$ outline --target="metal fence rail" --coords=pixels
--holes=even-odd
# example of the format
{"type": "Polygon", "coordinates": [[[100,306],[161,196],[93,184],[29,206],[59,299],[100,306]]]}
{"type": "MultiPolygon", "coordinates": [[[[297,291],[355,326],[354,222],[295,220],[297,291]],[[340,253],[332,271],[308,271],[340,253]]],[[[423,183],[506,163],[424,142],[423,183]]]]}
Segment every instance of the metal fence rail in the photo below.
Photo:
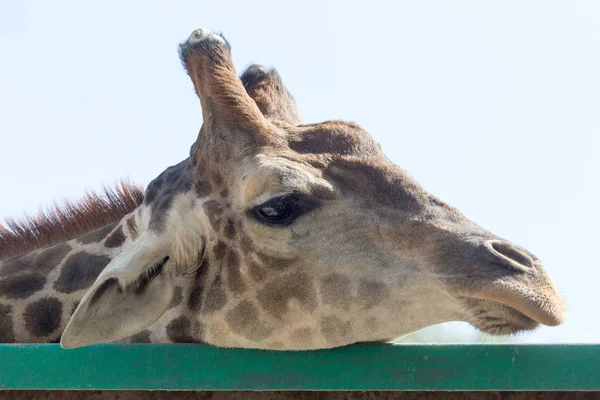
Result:
{"type": "Polygon", "coordinates": [[[600,390],[600,345],[536,345],[522,344],[402,345],[366,344],[328,350],[297,352],[281,352],[217,348],[206,345],[188,344],[154,345],[150,344],[122,345],[111,344],[94,346],[73,350],[63,350],[57,345],[0,345],[0,389],[26,389],[193,390],[470,390],[525,390],[546,391],[569,390],[600,390]]]}

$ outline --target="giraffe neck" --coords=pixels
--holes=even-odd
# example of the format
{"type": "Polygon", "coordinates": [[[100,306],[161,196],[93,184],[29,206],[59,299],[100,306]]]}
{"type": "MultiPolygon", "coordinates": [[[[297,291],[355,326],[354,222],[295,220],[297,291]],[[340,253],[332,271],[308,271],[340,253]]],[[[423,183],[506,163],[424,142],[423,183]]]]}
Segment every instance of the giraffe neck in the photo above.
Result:
{"type": "Polygon", "coordinates": [[[38,343],[58,341],[70,317],[88,288],[92,285],[101,271],[121,250],[123,246],[135,239],[138,233],[137,221],[138,217],[135,212],[127,215],[119,221],[65,242],[0,261],[0,343],[38,343]]]}

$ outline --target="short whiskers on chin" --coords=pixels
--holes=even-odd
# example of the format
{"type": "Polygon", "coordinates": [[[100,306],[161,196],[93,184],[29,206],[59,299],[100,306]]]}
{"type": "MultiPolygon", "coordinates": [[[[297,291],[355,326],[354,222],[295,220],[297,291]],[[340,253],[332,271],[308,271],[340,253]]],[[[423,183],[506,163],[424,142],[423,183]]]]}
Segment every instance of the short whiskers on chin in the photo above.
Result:
{"type": "Polygon", "coordinates": [[[539,325],[539,323],[520,312],[506,305],[497,302],[486,300],[482,300],[468,299],[469,307],[463,318],[463,320],[469,323],[479,330],[487,334],[496,336],[511,335],[535,330],[539,325]]]}

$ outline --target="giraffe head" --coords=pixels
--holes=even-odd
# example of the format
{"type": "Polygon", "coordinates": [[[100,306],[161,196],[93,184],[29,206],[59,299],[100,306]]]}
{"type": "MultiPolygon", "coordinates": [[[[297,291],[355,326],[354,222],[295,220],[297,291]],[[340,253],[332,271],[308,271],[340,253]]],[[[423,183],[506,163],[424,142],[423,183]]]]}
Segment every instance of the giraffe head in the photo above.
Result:
{"type": "Polygon", "coordinates": [[[543,265],[533,254],[482,229],[449,205],[430,194],[385,156],[371,136],[354,123],[331,121],[318,124],[303,124],[294,103],[276,71],[253,65],[238,79],[232,63],[229,45],[222,36],[197,29],[181,47],[181,57],[200,99],[204,123],[187,160],[163,173],[149,185],[144,203],[137,209],[139,235],[112,260],[82,300],[62,336],[62,345],[72,347],[127,337],[144,330],[161,318],[177,319],[194,330],[194,339],[222,346],[298,349],[325,348],[356,342],[388,340],[436,323],[454,320],[466,321],[488,334],[508,334],[535,328],[538,324],[557,325],[565,319],[565,307],[543,265]],[[170,308],[177,288],[185,294],[181,307],[170,308]]]}

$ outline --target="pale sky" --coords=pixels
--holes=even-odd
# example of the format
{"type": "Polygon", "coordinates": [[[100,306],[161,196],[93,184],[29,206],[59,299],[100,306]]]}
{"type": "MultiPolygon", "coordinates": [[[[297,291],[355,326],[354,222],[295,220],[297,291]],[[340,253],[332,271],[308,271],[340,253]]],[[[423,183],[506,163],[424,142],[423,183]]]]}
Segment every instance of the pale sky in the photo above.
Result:
{"type": "Polygon", "coordinates": [[[31,213],[55,200],[78,197],[87,189],[98,189],[126,176],[145,185],[165,168],[185,158],[202,122],[199,102],[178,58],[176,48],[196,28],[203,27],[223,32],[231,43],[238,72],[254,61],[276,67],[297,101],[306,122],[339,119],[356,121],[382,145],[385,154],[423,184],[426,189],[456,207],[481,226],[530,250],[544,261],[566,301],[570,313],[564,325],[520,336],[525,342],[597,342],[600,337],[599,299],[600,265],[598,258],[600,143],[600,1],[477,1],[381,2],[372,1],[254,2],[166,2],[130,1],[78,2],[13,1],[0,4],[0,218],[31,213]]]}

